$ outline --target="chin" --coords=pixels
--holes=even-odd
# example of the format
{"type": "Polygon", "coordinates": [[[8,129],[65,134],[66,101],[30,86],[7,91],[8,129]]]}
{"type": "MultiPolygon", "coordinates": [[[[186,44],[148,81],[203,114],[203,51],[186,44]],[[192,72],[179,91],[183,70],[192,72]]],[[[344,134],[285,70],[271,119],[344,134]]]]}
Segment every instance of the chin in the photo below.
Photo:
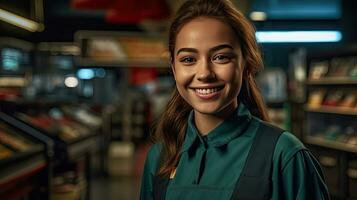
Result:
{"type": "Polygon", "coordinates": [[[203,106],[193,106],[194,111],[197,112],[198,112],[202,114],[209,115],[213,115],[218,114],[221,109],[220,108],[220,107],[211,106],[207,105],[203,106]]]}

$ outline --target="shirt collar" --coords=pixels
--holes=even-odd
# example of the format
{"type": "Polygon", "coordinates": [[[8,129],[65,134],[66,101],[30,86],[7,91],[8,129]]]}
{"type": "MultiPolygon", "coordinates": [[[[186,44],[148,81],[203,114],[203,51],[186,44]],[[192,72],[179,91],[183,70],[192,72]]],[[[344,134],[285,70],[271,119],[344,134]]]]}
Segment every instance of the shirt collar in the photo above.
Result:
{"type": "Polygon", "coordinates": [[[226,119],[219,125],[214,129],[207,134],[205,141],[204,142],[203,136],[200,135],[195,125],[194,120],[194,116],[193,109],[190,113],[188,119],[188,124],[186,132],[185,140],[183,144],[182,151],[186,151],[196,142],[203,144],[203,146],[208,147],[215,146],[213,147],[218,147],[226,144],[243,133],[247,128],[252,117],[249,111],[246,106],[242,103],[240,103],[237,109],[226,119]]]}

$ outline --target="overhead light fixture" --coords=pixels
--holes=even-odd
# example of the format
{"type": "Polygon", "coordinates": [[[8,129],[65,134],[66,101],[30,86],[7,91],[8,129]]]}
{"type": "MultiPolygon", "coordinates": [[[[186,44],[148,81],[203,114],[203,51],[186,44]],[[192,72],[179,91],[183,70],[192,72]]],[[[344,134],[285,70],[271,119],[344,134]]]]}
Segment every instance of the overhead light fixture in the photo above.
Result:
{"type": "Polygon", "coordinates": [[[337,42],[341,41],[342,37],[342,35],[340,31],[330,30],[332,31],[257,31],[256,34],[257,39],[259,43],[305,43],[326,42],[337,42]]]}
{"type": "Polygon", "coordinates": [[[250,13],[250,19],[254,21],[265,21],[267,18],[267,16],[265,12],[255,11],[254,11],[250,13]]]}
{"type": "Polygon", "coordinates": [[[39,31],[43,31],[44,29],[44,28],[43,24],[38,23],[34,21],[15,14],[2,9],[0,9],[0,20],[4,21],[11,24],[22,28],[27,30],[31,32],[39,31]]]}
{"type": "Polygon", "coordinates": [[[65,78],[65,82],[64,82],[66,87],[72,88],[77,87],[79,82],[77,78],[73,76],[69,76],[65,78]]]}
{"type": "Polygon", "coordinates": [[[77,73],[78,78],[81,79],[88,80],[94,78],[95,74],[94,69],[90,69],[82,68],[84,69],[79,69],[77,73]]]}

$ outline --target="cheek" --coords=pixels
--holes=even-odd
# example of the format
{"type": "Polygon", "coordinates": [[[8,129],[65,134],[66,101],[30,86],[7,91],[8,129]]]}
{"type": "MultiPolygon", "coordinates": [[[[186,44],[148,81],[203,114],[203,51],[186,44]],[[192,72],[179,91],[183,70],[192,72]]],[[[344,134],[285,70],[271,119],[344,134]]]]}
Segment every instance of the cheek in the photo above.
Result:
{"type": "Polygon", "coordinates": [[[174,72],[174,76],[177,86],[188,86],[191,81],[194,74],[191,70],[184,69],[181,67],[176,67],[174,72]]]}
{"type": "Polygon", "coordinates": [[[223,69],[219,73],[219,77],[226,82],[232,84],[232,85],[239,84],[241,83],[242,77],[242,71],[241,69],[236,67],[237,66],[233,66],[231,67],[230,67],[223,69]]]}

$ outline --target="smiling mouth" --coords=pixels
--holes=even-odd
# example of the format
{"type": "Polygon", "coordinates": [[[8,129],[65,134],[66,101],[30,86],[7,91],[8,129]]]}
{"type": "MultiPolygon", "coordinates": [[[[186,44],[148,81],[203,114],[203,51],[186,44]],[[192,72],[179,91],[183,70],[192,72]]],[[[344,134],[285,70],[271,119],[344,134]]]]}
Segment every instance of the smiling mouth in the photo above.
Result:
{"type": "Polygon", "coordinates": [[[196,93],[200,94],[201,95],[207,95],[215,93],[223,89],[224,87],[223,85],[222,87],[208,88],[203,88],[205,89],[198,88],[194,89],[196,93]]]}

